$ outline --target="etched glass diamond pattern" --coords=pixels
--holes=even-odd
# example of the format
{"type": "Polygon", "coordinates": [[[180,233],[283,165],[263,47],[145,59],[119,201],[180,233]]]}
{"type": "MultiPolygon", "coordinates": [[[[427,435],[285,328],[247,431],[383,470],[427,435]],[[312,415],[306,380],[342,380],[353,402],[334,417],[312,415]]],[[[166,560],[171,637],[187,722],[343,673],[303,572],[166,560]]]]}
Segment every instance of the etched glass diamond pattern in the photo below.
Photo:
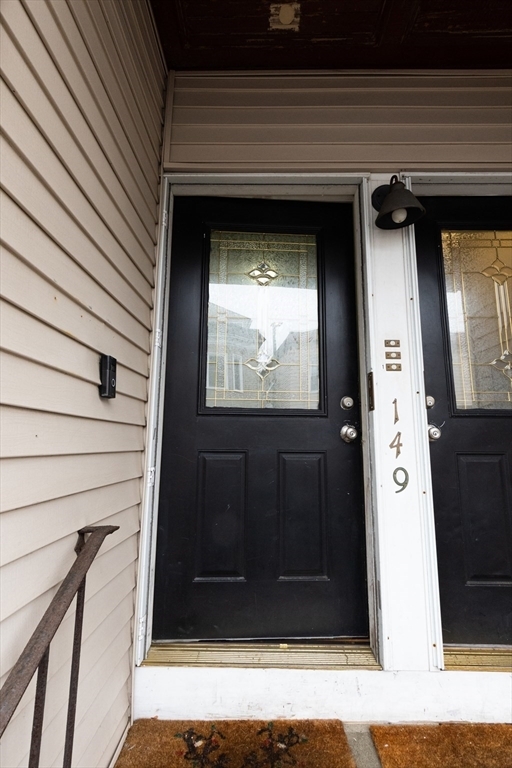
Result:
{"type": "Polygon", "coordinates": [[[491,362],[490,365],[494,365],[497,370],[501,371],[504,375],[510,379],[512,379],[512,354],[507,350],[505,350],[504,354],[499,357],[491,362]]]}
{"type": "Polygon", "coordinates": [[[481,271],[484,276],[489,277],[499,285],[503,285],[512,275],[512,269],[506,266],[498,257],[491,265],[481,271]]]}
{"type": "Polygon", "coordinates": [[[243,363],[244,365],[256,372],[259,377],[263,379],[272,371],[276,369],[281,364],[274,358],[269,356],[264,353],[260,353],[257,358],[251,358],[243,363]]]}
{"type": "Polygon", "coordinates": [[[250,277],[254,279],[258,284],[264,286],[269,284],[278,276],[277,272],[269,267],[269,265],[264,262],[262,262],[255,268],[248,273],[250,277]]]}

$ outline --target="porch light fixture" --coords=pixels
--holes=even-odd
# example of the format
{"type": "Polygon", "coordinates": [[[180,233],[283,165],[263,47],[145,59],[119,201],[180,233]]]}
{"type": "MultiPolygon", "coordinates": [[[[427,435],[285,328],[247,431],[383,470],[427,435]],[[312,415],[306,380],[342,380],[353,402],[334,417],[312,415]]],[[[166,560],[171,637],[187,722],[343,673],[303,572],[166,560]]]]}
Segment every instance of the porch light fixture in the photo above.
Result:
{"type": "Polygon", "coordinates": [[[392,175],[389,185],[382,185],[375,189],[372,195],[372,205],[379,213],[375,222],[376,226],[382,229],[396,229],[408,226],[416,222],[427,212],[411,191],[406,189],[404,183],[399,180],[397,175],[392,175]]]}

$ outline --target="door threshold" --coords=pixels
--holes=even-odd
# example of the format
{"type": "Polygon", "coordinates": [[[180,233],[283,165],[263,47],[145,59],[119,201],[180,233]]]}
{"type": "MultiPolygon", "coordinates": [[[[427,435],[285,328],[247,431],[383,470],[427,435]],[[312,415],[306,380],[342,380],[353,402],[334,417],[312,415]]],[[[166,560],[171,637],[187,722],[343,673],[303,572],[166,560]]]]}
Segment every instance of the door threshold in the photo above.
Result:
{"type": "Polygon", "coordinates": [[[153,643],[142,666],[222,667],[290,668],[305,669],[359,669],[380,670],[381,666],[377,661],[368,643],[313,643],[309,644],[289,643],[206,643],[153,643]]]}
{"type": "Polygon", "coordinates": [[[458,646],[444,645],[444,651],[445,669],[451,671],[474,671],[497,672],[512,672],[512,646],[458,646]]]}

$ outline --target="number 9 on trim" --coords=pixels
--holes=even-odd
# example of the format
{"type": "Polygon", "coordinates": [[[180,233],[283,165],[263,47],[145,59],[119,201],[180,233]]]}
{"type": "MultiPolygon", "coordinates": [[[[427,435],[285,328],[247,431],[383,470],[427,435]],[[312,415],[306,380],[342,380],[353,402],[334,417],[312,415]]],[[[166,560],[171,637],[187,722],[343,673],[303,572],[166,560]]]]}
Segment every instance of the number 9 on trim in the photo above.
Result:
{"type": "Polygon", "coordinates": [[[409,480],[409,475],[406,469],[402,467],[397,467],[393,473],[393,479],[395,483],[401,488],[394,493],[399,493],[405,490],[408,484],[409,480]],[[397,477],[399,472],[403,473],[403,480],[401,480],[397,477]]]}

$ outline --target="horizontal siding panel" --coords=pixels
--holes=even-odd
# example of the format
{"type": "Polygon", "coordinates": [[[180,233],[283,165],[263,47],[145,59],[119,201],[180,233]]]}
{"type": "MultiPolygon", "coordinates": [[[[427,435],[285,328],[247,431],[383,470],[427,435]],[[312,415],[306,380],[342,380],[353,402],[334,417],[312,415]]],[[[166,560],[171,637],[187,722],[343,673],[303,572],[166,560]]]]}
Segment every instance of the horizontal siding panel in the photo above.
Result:
{"type": "Polygon", "coordinates": [[[169,171],[220,172],[276,172],[338,170],[366,172],[405,169],[465,170],[509,166],[512,160],[509,148],[511,136],[511,72],[393,73],[241,73],[175,73],[171,138],[164,150],[164,165],[169,171]]]}
{"type": "Polygon", "coordinates": [[[377,126],[388,125],[439,125],[510,124],[511,120],[510,108],[492,105],[484,107],[461,107],[456,104],[450,106],[436,107],[428,104],[412,107],[398,107],[394,106],[318,107],[312,110],[304,106],[283,109],[279,107],[246,108],[230,107],[203,107],[199,106],[179,107],[173,106],[173,134],[176,127],[183,125],[196,125],[200,127],[223,125],[228,130],[239,131],[247,126],[260,125],[268,125],[272,127],[313,125],[334,127],[356,125],[377,126]]]}
{"type": "Polygon", "coordinates": [[[2,621],[24,605],[61,582],[65,575],[71,567],[76,558],[73,548],[77,539],[69,536],[53,542],[48,546],[25,557],[5,565],[0,570],[0,592],[1,598],[0,617],[2,621]]]}
{"type": "MultiPolygon", "coordinates": [[[[100,71],[109,93],[113,94],[118,106],[123,99],[131,121],[135,126],[145,153],[158,174],[158,146],[160,135],[157,122],[150,115],[150,111],[138,84],[138,75],[131,60],[131,53],[124,44],[124,31],[117,14],[109,12],[107,7],[112,3],[99,3],[95,0],[85,0],[82,4],[84,11],[82,18],[81,29],[86,43],[89,38],[89,27],[83,23],[86,8],[94,29],[94,34],[90,39],[89,45],[99,63],[103,54],[110,65],[109,69],[103,67],[100,71]],[[101,42],[101,49],[98,46],[97,40],[101,42]],[[116,95],[116,85],[120,89],[116,95]]],[[[70,3],[78,19],[81,10],[77,5],[72,2],[70,3]]]]}
{"type": "MultiPolygon", "coordinates": [[[[127,568],[133,568],[135,573],[138,551],[138,536],[131,536],[116,546],[115,540],[112,541],[111,549],[106,552],[101,549],[88,576],[87,590],[90,597],[97,592],[127,568]]],[[[117,533],[121,536],[121,530],[117,533]]],[[[112,534],[112,538],[117,534],[112,534]]],[[[106,546],[107,542],[102,546],[106,546]]]]}
{"type": "Polygon", "coordinates": [[[393,74],[377,72],[360,74],[347,72],[343,74],[305,73],[274,73],[262,74],[252,73],[197,74],[178,72],[176,78],[176,90],[235,90],[284,91],[293,90],[302,92],[308,90],[351,90],[364,91],[368,90],[431,89],[442,88],[458,91],[468,89],[484,89],[510,86],[511,73],[499,71],[476,74],[468,72],[451,73],[447,72],[427,73],[420,72],[412,74],[402,73],[393,74]]]}
{"type": "Polygon", "coordinates": [[[128,252],[133,248],[135,254],[142,248],[146,259],[152,262],[154,249],[154,224],[148,211],[148,229],[144,224],[138,210],[132,202],[114,172],[76,103],[69,93],[58,71],[46,52],[52,71],[48,74],[44,83],[42,76],[46,69],[33,72],[24,56],[17,49],[8,35],[3,35],[4,56],[2,74],[12,92],[69,171],[113,231],[117,233],[128,252]]]}
{"type": "MultiPolygon", "coordinates": [[[[365,163],[363,170],[361,160],[353,161],[349,158],[338,162],[311,162],[306,160],[287,163],[263,162],[256,162],[240,161],[231,163],[200,162],[167,162],[166,167],[167,172],[186,173],[269,173],[311,173],[336,172],[357,174],[363,172],[377,172],[392,175],[397,169],[397,161],[384,158],[365,163]]],[[[453,172],[501,172],[512,169],[512,158],[504,160],[502,155],[498,161],[492,161],[478,153],[470,160],[457,158],[438,160],[433,161],[432,156],[427,164],[424,160],[410,160],[407,164],[407,171],[452,173],[453,172]]]]}
{"type": "Polygon", "coordinates": [[[101,747],[109,738],[114,728],[121,719],[126,723],[129,717],[127,703],[131,693],[130,679],[131,675],[131,654],[123,658],[116,668],[98,696],[98,704],[91,712],[91,716],[88,720],[87,725],[90,730],[85,733],[83,727],[76,738],[75,765],[79,768],[88,768],[93,765],[98,765],[97,760],[102,751],[101,747]],[[115,691],[114,681],[119,684],[119,692],[109,707],[106,703],[107,697],[102,692],[107,688],[109,695],[115,691]]]}
{"type": "MultiPolygon", "coordinates": [[[[68,254],[50,237],[44,233],[32,219],[5,193],[0,193],[0,202],[4,216],[1,234],[3,242],[17,255],[52,282],[52,290],[58,287],[81,305],[89,313],[91,312],[115,329],[128,336],[130,340],[147,353],[149,346],[149,328],[145,325],[109,293],[102,284],[98,282],[85,271],[79,263],[69,258],[68,254]]],[[[150,323],[148,308],[143,305],[147,323],[150,323]]],[[[12,271],[16,274],[16,267],[12,264],[12,271]]],[[[5,293],[0,285],[0,290],[5,293]]]]}
{"type": "MultiPolygon", "coordinates": [[[[62,666],[57,673],[52,674],[52,655],[50,652],[50,664],[45,707],[45,738],[42,743],[40,761],[43,766],[55,765],[56,758],[63,747],[63,736],[66,727],[67,701],[69,690],[69,665],[62,666]]],[[[98,651],[101,655],[102,646],[96,644],[109,638],[112,633],[119,644],[119,656],[113,663],[110,652],[110,667],[104,676],[104,680],[109,678],[119,661],[127,652],[126,648],[127,638],[129,643],[130,629],[129,619],[130,609],[130,597],[114,610],[113,621],[109,619],[103,632],[96,637],[90,638],[83,643],[81,655],[81,669],[90,667],[94,670],[98,663],[98,651]],[[91,649],[91,639],[94,645],[91,649]]],[[[12,739],[6,739],[2,749],[6,767],[27,764],[29,740],[17,743],[12,739]]],[[[32,702],[28,700],[24,706],[19,708],[11,721],[13,730],[24,730],[31,725],[33,714],[32,702]]],[[[81,675],[77,708],[78,716],[83,698],[84,679],[81,675]]]]}
{"type": "MultiPolygon", "coordinates": [[[[355,106],[419,106],[427,104],[434,106],[450,106],[455,102],[460,106],[470,107],[481,106],[510,106],[512,102],[510,91],[506,88],[458,89],[459,90],[444,89],[440,83],[437,88],[428,89],[418,88],[402,89],[396,88],[380,89],[367,89],[363,92],[357,89],[317,89],[313,86],[309,89],[300,91],[267,89],[259,91],[240,89],[234,90],[181,90],[177,86],[174,95],[174,104],[176,108],[184,106],[233,107],[261,108],[274,106],[283,109],[290,107],[316,108],[355,106]]],[[[175,81],[179,84],[179,76],[175,81]]]]}
{"type": "MultiPolygon", "coordinates": [[[[16,726],[12,725],[7,729],[2,739],[1,753],[2,763],[2,768],[21,768],[28,765],[28,760],[21,762],[20,757],[26,749],[27,745],[30,745],[31,737],[31,723],[28,717],[24,717],[17,722],[16,726]]],[[[34,676],[19,705],[23,709],[34,709],[29,705],[34,701],[36,676],[34,676]]]]}
{"type": "Polygon", "coordinates": [[[130,92],[130,86],[119,62],[111,36],[99,3],[89,3],[85,1],[78,3],[68,2],[69,7],[91,56],[94,60],[105,90],[113,104],[134,152],[138,156],[150,183],[155,184],[158,179],[158,153],[156,147],[152,145],[137,105],[130,92]]]}
{"type": "MultiPolygon", "coordinates": [[[[315,145],[326,144],[373,144],[378,134],[379,143],[408,144],[443,144],[459,142],[468,143],[508,143],[512,137],[510,125],[445,125],[441,126],[425,125],[360,125],[273,125],[269,126],[253,125],[236,126],[236,144],[288,145],[303,144],[315,145]]],[[[204,143],[204,128],[193,124],[173,126],[172,140],[175,145],[204,143]]],[[[234,142],[229,140],[229,132],[224,125],[210,125],[208,131],[208,144],[226,145],[232,146],[234,142]]]]}
{"type": "MultiPolygon", "coordinates": [[[[99,351],[92,350],[68,336],[43,323],[7,302],[0,302],[0,323],[2,330],[1,348],[29,360],[74,376],[99,386],[99,351]]],[[[147,378],[119,365],[117,375],[117,393],[145,401],[147,389],[147,378]]]]}
{"type": "Polygon", "coordinates": [[[144,443],[144,428],[140,426],[68,416],[13,407],[3,406],[0,409],[0,421],[2,428],[0,432],[0,456],[7,458],[93,453],[111,453],[138,450],[142,450],[144,443]]]}
{"type": "MultiPolygon", "coordinates": [[[[139,54],[132,41],[128,39],[130,32],[125,16],[121,12],[122,3],[110,2],[101,4],[101,9],[105,17],[106,22],[110,29],[118,31],[114,37],[114,42],[120,58],[123,63],[123,71],[130,85],[135,101],[139,106],[141,117],[145,123],[147,132],[151,139],[152,146],[158,148],[161,139],[163,115],[161,108],[161,92],[156,92],[149,87],[137,60],[139,54]]],[[[95,9],[100,7],[95,3],[95,9]]]]}
{"type": "MultiPolygon", "coordinates": [[[[151,284],[153,272],[152,264],[146,258],[138,260],[147,273],[143,275],[85,197],[63,165],[15,99],[10,96],[12,102],[10,112],[15,118],[5,129],[5,135],[10,138],[10,145],[4,142],[2,155],[4,188],[12,191],[12,196],[20,201],[22,207],[35,213],[33,217],[42,222],[40,206],[34,205],[33,194],[24,194],[13,175],[20,176],[23,172],[24,182],[34,184],[26,170],[27,166],[38,169],[37,175],[43,198],[53,197],[53,209],[58,205],[63,209],[55,218],[66,216],[89,241],[87,248],[97,250],[107,267],[107,260],[128,285],[150,306],[151,302],[151,284]]],[[[120,291],[126,295],[126,286],[121,286],[120,291]]],[[[73,250],[68,248],[69,253],[73,254],[73,250]]]]}
{"type": "Polygon", "coordinates": [[[121,4],[117,4],[118,11],[125,16],[128,31],[131,37],[133,46],[138,52],[142,66],[143,72],[149,88],[156,97],[158,105],[162,92],[166,89],[167,67],[159,41],[155,39],[155,27],[152,15],[147,13],[144,5],[137,0],[126,0],[121,4]]]}
{"type": "Polygon", "coordinates": [[[407,167],[415,163],[422,163],[426,166],[436,163],[452,164],[471,162],[482,164],[491,163],[510,163],[512,159],[509,144],[454,144],[435,144],[435,155],[432,145],[402,144],[355,144],[335,145],[287,144],[253,144],[207,145],[203,144],[191,145],[173,145],[171,149],[171,163],[207,164],[230,167],[237,165],[275,167],[283,167],[290,163],[297,167],[300,163],[314,165],[334,163],[341,164],[349,163],[363,167],[368,164],[393,164],[397,167],[407,167]]]}
{"type": "Polygon", "coordinates": [[[132,533],[138,530],[138,505],[140,501],[141,492],[139,479],[133,479],[128,481],[46,502],[25,507],[21,509],[2,513],[0,520],[2,539],[0,543],[0,561],[5,565],[50,545],[56,538],[57,531],[60,539],[72,535],[82,527],[99,524],[100,520],[112,519],[122,513],[117,523],[108,523],[121,525],[120,534],[116,534],[116,542],[121,534],[125,539],[127,526],[132,533]]]}
{"type": "Polygon", "coordinates": [[[109,735],[110,739],[104,751],[99,758],[96,758],[96,765],[110,765],[112,760],[112,756],[116,753],[118,748],[124,743],[124,739],[129,726],[130,726],[130,709],[127,707],[124,714],[117,726],[112,729],[109,735]]]}
{"type": "MultiPolygon", "coordinates": [[[[104,736],[111,738],[104,751],[99,757],[94,756],[95,764],[99,766],[110,766],[112,763],[112,756],[118,753],[118,749],[123,745],[126,735],[131,724],[131,709],[128,703],[123,711],[123,702],[121,693],[119,697],[120,704],[119,713],[123,712],[118,717],[118,722],[117,726],[113,716],[110,729],[104,736]]],[[[82,763],[76,768],[87,768],[86,764],[82,763]]],[[[90,759],[87,754],[85,758],[90,763],[90,759]]],[[[98,746],[95,751],[100,754],[98,746]]]]}
{"type": "MultiPolygon", "coordinates": [[[[85,120],[124,188],[128,191],[146,224],[150,233],[154,216],[152,205],[156,192],[154,184],[147,179],[127,139],[122,125],[102,84],[93,60],[89,58],[86,46],[66,3],[60,0],[52,4],[47,2],[31,3],[28,7],[29,19],[36,27],[28,26],[26,14],[20,19],[22,11],[13,9],[9,16],[9,23],[17,37],[26,38],[35,49],[34,58],[30,57],[30,63],[34,62],[35,71],[45,75],[46,50],[50,51],[59,75],[53,79],[62,81],[69,92],[69,97],[80,106],[85,120]]],[[[51,84],[45,78],[44,86],[55,97],[51,84]]],[[[57,101],[57,105],[65,116],[68,111],[61,108],[65,105],[57,101]]]]}
{"type": "Polygon", "coordinates": [[[129,596],[120,603],[111,605],[111,611],[103,624],[89,640],[91,659],[88,665],[90,671],[82,678],[81,696],[78,703],[77,712],[77,724],[82,723],[92,705],[94,706],[95,695],[121,658],[131,650],[131,636],[132,630],[131,621],[133,613],[133,607],[130,603],[129,596]]]}
{"type": "Polygon", "coordinates": [[[2,351],[0,355],[0,367],[2,379],[2,400],[5,405],[101,420],[140,425],[145,425],[145,403],[119,393],[115,399],[100,398],[97,385],[40,365],[2,351]],[[37,382],[36,389],[33,382],[37,382]]]}
{"type": "MultiPolygon", "coordinates": [[[[45,592],[61,582],[69,570],[76,558],[74,547],[76,543],[76,534],[55,541],[50,545],[27,556],[2,567],[0,572],[1,576],[0,588],[2,597],[2,603],[0,610],[2,620],[19,610],[23,605],[35,599],[45,592]]],[[[111,543],[107,539],[117,537],[121,538],[124,532],[118,531],[106,539],[95,562],[90,571],[91,576],[94,568],[100,567],[102,557],[108,559],[103,561],[103,567],[109,567],[110,559],[110,553],[109,546],[114,549],[127,547],[136,554],[137,543],[136,537],[132,536],[117,544],[115,540],[111,543]]]]}
{"type": "MultiPolygon", "coordinates": [[[[80,694],[78,698],[77,713],[77,725],[79,734],[84,723],[83,735],[74,742],[74,754],[91,745],[87,730],[90,720],[94,718],[97,703],[95,698],[102,689],[106,680],[109,691],[116,687],[118,682],[129,694],[132,654],[130,649],[131,641],[131,625],[129,621],[119,631],[111,645],[104,648],[103,655],[80,684],[80,694]],[[85,717],[80,717],[83,707],[88,704],[85,717]]],[[[54,760],[53,765],[62,765],[63,755],[63,741],[59,736],[62,731],[61,723],[65,723],[67,709],[63,706],[56,720],[52,739],[51,726],[48,732],[48,742],[47,757],[54,760]]],[[[95,751],[101,750],[103,741],[99,744],[95,744],[95,751]]],[[[90,765],[99,765],[96,761],[90,765]]],[[[74,766],[78,765],[75,759],[74,766]]]]}
{"type": "Polygon", "coordinates": [[[22,157],[4,140],[1,144],[1,159],[3,175],[4,189],[60,246],[72,258],[113,296],[124,307],[148,327],[149,323],[151,295],[151,287],[138,272],[140,279],[144,284],[139,285],[146,295],[142,297],[105,257],[74,219],[69,217],[67,212],[39,179],[25,164],[22,157]]]}
{"type": "MultiPolygon", "coordinates": [[[[3,267],[0,287],[1,295],[7,300],[28,313],[33,313],[43,321],[54,328],[61,329],[63,333],[89,346],[97,346],[98,350],[106,350],[127,367],[147,376],[148,364],[147,353],[121,336],[104,321],[87,311],[36,272],[4,247],[2,255],[3,267]]],[[[144,332],[145,345],[149,348],[149,334],[144,332]]],[[[37,257],[37,251],[31,255],[37,257]]]]}
{"type": "Polygon", "coordinates": [[[155,199],[158,165],[154,157],[158,146],[145,148],[130,113],[137,108],[131,100],[127,102],[116,80],[116,74],[112,71],[101,42],[95,31],[95,26],[87,10],[80,8],[83,4],[58,0],[48,0],[44,3],[28,3],[23,0],[32,20],[51,51],[56,64],[78,103],[85,107],[94,102],[90,120],[91,124],[100,139],[108,143],[107,155],[119,159],[117,152],[111,150],[110,141],[114,140],[120,151],[121,162],[134,162],[133,172],[147,200],[147,191],[155,199]],[[48,10],[63,32],[58,36],[55,28],[48,17],[48,10]],[[70,59],[75,60],[68,71],[70,59]],[[38,7],[46,4],[47,9],[38,7]]]}
{"type": "Polygon", "coordinates": [[[94,488],[110,485],[141,476],[142,470],[141,453],[135,451],[122,453],[62,456],[57,459],[49,457],[3,459],[2,482],[0,511],[10,510],[74,494],[94,488]],[[30,477],[30,483],[25,481],[30,477]]]}
{"type": "MultiPolygon", "coordinates": [[[[45,708],[45,724],[47,729],[56,716],[67,709],[67,697],[69,689],[69,678],[73,639],[73,621],[76,607],[72,604],[64,620],[65,624],[60,627],[51,648],[48,673],[48,681],[47,700],[45,708]]],[[[93,631],[82,637],[80,694],[82,685],[83,668],[94,667],[106,643],[119,636],[119,632],[128,629],[132,612],[130,604],[132,595],[128,594],[121,599],[116,598],[115,602],[111,604],[109,612],[93,631]]],[[[31,700],[24,699],[20,704],[11,722],[22,723],[26,717],[31,721],[33,714],[31,700]]],[[[62,739],[57,739],[57,750],[62,747],[62,739]]],[[[29,746],[28,742],[19,748],[27,750],[29,746]]],[[[87,601],[85,610],[89,612],[90,608],[87,601]]],[[[44,761],[44,765],[51,764],[50,761],[44,761]]]]}
{"type": "MultiPolygon", "coordinates": [[[[93,585],[88,577],[86,593],[86,609],[84,613],[83,636],[84,641],[106,619],[115,605],[134,589],[136,574],[135,563],[130,562],[112,575],[108,573],[106,583],[102,584],[95,577],[93,585]]],[[[50,603],[58,587],[56,586],[38,597],[4,620],[2,624],[2,676],[0,683],[2,685],[7,675],[19,656],[21,643],[27,642],[50,603]]],[[[63,664],[70,656],[74,626],[74,611],[72,607],[67,613],[52,642],[52,663],[62,659],[63,664]]]]}

